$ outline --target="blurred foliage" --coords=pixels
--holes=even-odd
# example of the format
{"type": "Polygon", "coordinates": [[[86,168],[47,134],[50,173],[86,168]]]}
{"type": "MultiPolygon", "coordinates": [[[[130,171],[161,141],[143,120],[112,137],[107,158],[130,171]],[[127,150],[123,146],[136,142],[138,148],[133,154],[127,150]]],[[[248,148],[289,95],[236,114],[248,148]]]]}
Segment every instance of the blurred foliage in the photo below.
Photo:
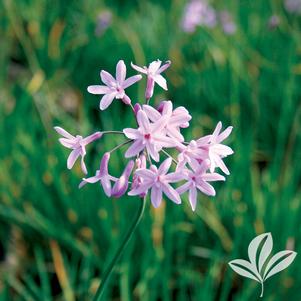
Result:
{"type": "MultiPolygon", "coordinates": [[[[156,100],[171,99],[178,105],[184,105],[191,111],[193,130],[184,132],[188,140],[211,132],[219,119],[226,125],[234,125],[234,131],[229,143],[236,153],[226,161],[232,173],[223,185],[216,185],[218,197],[210,198],[200,195],[196,213],[192,212],[185,198],[182,206],[176,206],[168,201],[155,211],[150,204],[133,240],[123,256],[107,291],[106,300],[256,300],[261,292],[257,283],[240,277],[227,267],[227,262],[235,258],[247,258],[247,245],[256,234],[272,232],[274,239],[274,252],[290,247],[301,253],[301,208],[300,203],[301,163],[301,88],[301,37],[300,16],[285,12],[282,1],[244,0],[214,1],[214,7],[231,11],[237,26],[237,33],[226,36],[220,28],[209,29],[200,27],[193,34],[184,33],[180,26],[186,2],[182,0],[139,1],[53,0],[2,0],[0,4],[0,138],[0,242],[0,300],[90,300],[100,280],[102,271],[115,250],[125,229],[135,215],[138,201],[133,198],[107,199],[96,184],[81,190],[76,189],[82,175],[78,164],[70,173],[66,168],[67,151],[59,145],[53,126],[58,124],[73,133],[89,134],[97,129],[120,129],[131,122],[129,110],[119,102],[100,114],[97,97],[87,94],[86,86],[99,82],[99,70],[104,69],[113,72],[117,61],[123,59],[128,63],[146,64],[154,59],[171,60],[173,65],[166,73],[169,86],[168,93],[156,88],[156,100]],[[100,33],[97,29],[100,13],[112,12],[112,23],[100,33]],[[272,15],[278,15],[281,24],[275,28],[269,28],[268,21],[272,15]]],[[[291,267],[267,281],[265,292],[267,300],[301,300],[300,259],[298,255],[291,267]]],[[[97,168],[102,153],[119,142],[105,137],[97,146],[89,148],[88,165],[91,172],[97,168]]],[[[112,161],[111,173],[119,174],[125,163],[119,152],[112,161]]],[[[129,93],[132,99],[142,99],[145,87],[141,84],[130,88],[129,93]]]]}

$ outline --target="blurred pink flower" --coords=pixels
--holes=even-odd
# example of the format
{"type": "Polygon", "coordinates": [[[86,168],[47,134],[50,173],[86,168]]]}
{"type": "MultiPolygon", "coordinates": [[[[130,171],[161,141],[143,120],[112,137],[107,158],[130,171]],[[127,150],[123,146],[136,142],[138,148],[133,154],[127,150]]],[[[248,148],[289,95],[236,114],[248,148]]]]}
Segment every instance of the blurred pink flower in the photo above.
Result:
{"type": "Polygon", "coordinates": [[[84,173],[87,174],[87,170],[86,166],[84,162],[84,158],[86,154],[86,150],[85,147],[90,143],[102,137],[102,133],[101,132],[97,132],[85,138],[79,135],[74,136],[67,132],[67,131],[60,127],[57,126],[53,128],[55,129],[57,133],[58,133],[65,138],[60,138],[59,141],[62,145],[72,150],[67,160],[67,168],[70,169],[73,167],[78,157],[81,157],[81,168],[84,173]]]}
{"type": "Polygon", "coordinates": [[[287,11],[287,12],[292,13],[300,13],[301,11],[301,0],[285,0],[284,2],[284,6],[287,11]]]}
{"type": "Polygon", "coordinates": [[[171,138],[166,137],[163,131],[161,130],[165,127],[168,120],[166,116],[163,116],[158,120],[154,123],[150,123],[150,122],[146,114],[143,110],[139,110],[136,117],[139,126],[138,129],[128,128],[124,129],[123,132],[127,138],[134,140],[133,144],[129,147],[125,154],[126,159],[127,158],[135,156],[140,153],[145,147],[149,154],[155,161],[159,162],[159,151],[164,147],[173,147],[174,143],[171,138]]]}
{"type": "Polygon", "coordinates": [[[181,200],[179,194],[170,184],[177,182],[183,179],[183,175],[179,172],[175,172],[167,174],[172,162],[172,158],[168,158],[161,164],[158,169],[154,164],[148,169],[137,169],[135,174],[140,177],[144,181],[138,187],[131,190],[128,194],[131,195],[139,195],[143,193],[147,193],[148,190],[151,189],[151,202],[156,209],[161,204],[163,193],[171,200],[177,204],[181,204],[181,200]]]}
{"type": "Polygon", "coordinates": [[[130,98],[126,95],[124,90],[138,81],[143,77],[140,75],[136,75],[126,79],[126,67],[123,60],[121,60],[117,63],[116,70],[116,79],[109,73],[103,70],[101,71],[100,76],[102,81],[106,85],[92,85],[87,88],[88,92],[92,94],[100,95],[104,94],[100,102],[100,110],[104,110],[113,102],[114,98],[122,100],[125,104],[130,104],[131,102],[130,98]]]}
{"type": "Polygon", "coordinates": [[[101,185],[106,195],[109,197],[111,196],[111,181],[117,182],[116,181],[118,180],[116,178],[109,175],[108,170],[108,164],[110,157],[110,152],[106,152],[102,158],[100,165],[100,169],[96,171],[96,172],[95,176],[87,178],[83,178],[83,179],[79,185],[79,188],[81,188],[88,183],[93,183],[100,182],[101,185]]]}
{"type": "Polygon", "coordinates": [[[132,63],[131,64],[132,68],[139,72],[140,72],[147,75],[147,85],[145,93],[145,97],[147,100],[151,98],[153,94],[155,81],[160,87],[161,87],[165,90],[167,90],[167,84],[165,78],[160,74],[164,71],[169,67],[171,63],[170,61],[166,61],[164,65],[161,66],[161,61],[159,60],[151,62],[148,68],[146,66],[142,67],[140,67],[132,63]]]}
{"type": "Polygon", "coordinates": [[[216,13],[214,9],[204,0],[191,0],[187,5],[185,9],[184,16],[182,22],[182,29],[186,32],[187,32],[191,33],[195,31],[197,26],[203,26],[211,28],[213,28],[217,23],[216,13]]]}
{"type": "Polygon", "coordinates": [[[178,188],[177,187],[177,192],[182,195],[184,192],[189,191],[189,201],[193,211],[195,211],[197,198],[197,190],[199,190],[205,194],[211,196],[215,196],[215,191],[212,185],[211,185],[206,182],[215,181],[225,181],[225,178],[221,175],[217,173],[205,173],[208,169],[210,163],[207,159],[200,164],[194,162],[190,162],[190,166],[192,170],[188,169],[182,170],[182,172],[187,182],[178,188]]]}
{"type": "Polygon", "coordinates": [[[228,11],[224,10],[219,13],[219,16],[222,28],[225,34],[231,35],[235,33],[237,29],[237,27],[234,21],[232,16],[228,11]]]}

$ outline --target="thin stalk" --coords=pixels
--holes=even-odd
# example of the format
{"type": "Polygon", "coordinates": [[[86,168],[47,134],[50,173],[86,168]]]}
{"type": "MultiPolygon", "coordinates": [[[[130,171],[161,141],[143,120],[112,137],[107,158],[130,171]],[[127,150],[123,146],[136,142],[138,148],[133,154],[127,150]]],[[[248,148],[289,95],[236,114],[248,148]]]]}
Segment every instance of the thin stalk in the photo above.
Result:
{"type": "Polygon", "coordinates": [[[124,135],[125,134],[121,131],[103,131],[100,133],[105,134],[120,134],[124,135]]]}
{"type": "Polygon", "coordinates": [[[93,299],[93,301],[101,301],[106,287],[112,274],[113,270],[130,240],[134,232],[142,218],[145,207],[146,201],[146,197],[145,197],[141,199],[141,201],[140,206],[135,219],[126,233],[117,251],[112,260],[106,269],[103,276],[100,284],[93,299]]]}
{"type": "Polygon", "coordinates": [[[109,151],[111,153],[115,151],[125,145],[133,141],[134,140],[128,140],[118,145],[109,151]]]}
{"type": "Polygon", "coordinates": [[[177,166],[178,162],[178,161],[171,156],[168,152],[163,149],[161,151],[167,156],[172,159],[172,160],[177,166]]]}
{"type": "Polygon", "coordinates": [[[261,293],[260,298],[264,297],[263,296],[264,290],[264,285],[262,280],[261,285],[261,293]]]}

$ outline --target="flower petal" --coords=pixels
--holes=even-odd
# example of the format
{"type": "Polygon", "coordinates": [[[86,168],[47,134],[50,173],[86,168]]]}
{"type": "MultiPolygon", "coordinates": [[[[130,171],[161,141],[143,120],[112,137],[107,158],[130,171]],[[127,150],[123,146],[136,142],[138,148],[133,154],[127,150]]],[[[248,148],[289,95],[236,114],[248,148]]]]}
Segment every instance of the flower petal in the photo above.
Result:
{"type": "Polygon", "coordinates": [[[59,138],[59,142],[64,146],[68,148],[72,148],[74,146],[74,142],[73,144],[72,140],[65,138],[59,138]]]}
{"type": "Polygon", "coordinates": [[[151,201],[154,207],[157,208],[160,206],[162,199],[162,190],[159,188],[155,186],[153,186],[151,190],[151,201]]]}
{"type": "Polygon", "coordinates": [[[119,61],[116,66],[116,79],[119,84],[122,85],[125,79],[126,75],[126,66],[123,60],[119,60],[119,61]]]}
{"type": "Polygon", "coordinates": [[[230,126],[228,127],[220,134],[219,135],[216,140],[217,143],[219,143],[226,139],[231,133],[233,128],[234,127],[230,126]]]}
{"type": "Polygon", "coordinates": [[[143,110],[151,121],[154,122],[158,120],[161,116],[161,114],[155,109],[151,106],[147,105],[143,105],[143,110]]]}
{"type": "Polygon", "coordinates": [[[209,196],[215,196],[215,194],[216,194],[214,189],[213,186],[203,181],[197,185],[197,188],[205,194],[209,196]]]}
{"type": "Polygon", "coordinates": [[[139,139],[139,140],[134,141],[132,144],[127,150],[125,154],[125,157],[128,158],[132,157],[136,155],[141,151],[143,150],[145,146],[142,141],[142,140],[139,139]]]}
{"type": "Polygon", "coordinates": [[[181,199],[178,192],[170,185],[168,184],[162,184],[162,189],[166,196],[171,200],[177,204],[179,204],[181,203],[181,199]]]}
{"type": "Polygon", "coordinates": [[[187,182],[176,189],[176,190],[179,194],[183,194],[184,193],[188,190],[189,190],[192,185],[190,181],[187,182]]]}
{"type": "Polygon", "coordinates": [[[139,110],[137,113],[137,121],[139,125],[145,133],[150,131],[150,123],[148,118],[146,114],[143,110],[139,110]]]}
{"type": "Polygon", "coordinates": [[[88,85],[87,91],[92,94],[97,95],[106,94],[111,92],[109,91],[111,91],[109,87],[102,85],[90,85],[89,87],[88,85]]]}
{"type": "Polygon", "coordinates": [[[146,70],[143,68],[134,64],[131,62],[131,67],[137,71],[143,73],[143,74],[147,74],[147,70],[146,70]]]}
{"type": "Polygon", "coordinates": [[[141,138],[141,134],[137,129],[129,128],[125,128],[123,131],[123,132],[127,138],[136,140],[137,139],[141,138]]]}
{"type": "Polygon", "coordinates": [[[195,211],[197,199],[197,189],[195,187],[191,187],[189,190],[189,200],[192,210],[195,211]]]}
{"type": "Polygon", "coordinates": [[[62,128],[57,126],[55,127],[54,128],[58,134],[59,134],[64,137],[68,139],[74,139],[75,137],[62,128]]]}
{"type": "Polygon", "coordinates": [[[164,160],[160,166],[158,170],[158,173],[161,175],[165,175],[168,171],[171,165],[172,161],[172,159],[170,158],[168,158],[164,160]]]}
{"type": "Polygon", "coordinates": [[[168,90],[166,81],[164,77],[159,74],[158,74],[154,76],[154,81],[161,87],[165,90],[168,90]]]}
{"type": "Polygon", "coordinates": [[[158,74],[163,72],[171,65],[171,61],[167,60],[169,61],[164,62],[166,63],[160,67],[157,72],[158,74]]]}
{"type": "Polygon", "coordinates": [[[111,104],[114,99],[116,95],[116,93],[112,93],[108,94],[105,94],[102,98],[100,102],[100,110],[104,110],[111,104]]]}
{"type": "Polygon", "coordinates": [[[103,69],[100,73],[101,78],[102,82],[106,84],[108,87],[112,87],[113,84],[116,84],[116,80],[114,78],[111,74],[104,70],[103,69]]]}
{"type": "Polygon", "coordinates": [[[74,149],[70,154],[67,160],[67,168],[70,169],[73,167],[75,162],[80,155],[81,150],[79,149],[74,149]]]}
{"type": "Polygon", "coordinates": [[[135,75],[130,77],[124,81],[122,86],[123,88],[124,89],[125,89],[132,85],[143,78],[142,77],[141,75],[135,75]]]}

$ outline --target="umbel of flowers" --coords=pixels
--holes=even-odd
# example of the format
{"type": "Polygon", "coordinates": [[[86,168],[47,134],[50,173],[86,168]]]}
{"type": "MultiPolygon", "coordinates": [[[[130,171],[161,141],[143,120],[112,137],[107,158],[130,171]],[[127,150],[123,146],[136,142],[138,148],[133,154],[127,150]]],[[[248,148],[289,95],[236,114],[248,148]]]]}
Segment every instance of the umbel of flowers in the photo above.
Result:
{"type": "Polygon", "coordinates": [[[97,95],[101,95],[99,107],[101,111],[108,108],[114,100],[121,101],[131,109],[137,124],[136,128],[125,127],[119,131],[100,131],[84,138],[79,135],[73,136],[59,126],[54,129],[63,137],[59,139],[61,144],[71,150],[67,162],[67,166],[70,170],[79,157],[83,173],[88,174],[84,160],[86,153],[86,146],[105,135],[112,135],[116,134],[124,136],[124,141],[111,150],[107,150],[102,156],[99,167],[94,176],[83,178],[79,186],[80,188],[89,183],[99,183],[108,197],[118,198],[127,193],[131,196],[149,196],[153,206],[157,208],[161,204],[163,196],[176,204],[181,204],[181,196],[186,193],[193,211],[196,207],[198,193],[214,196],[216,192],[210,183],[216,181],[224,181],[225,177],[217,172],[219,168],[224,174],[229,175],[229,171],[223,161],[224,158],[234,153],[231,148],[222,143],[229,136],[232,130],[231,125],[222,131],[222,122],[218,123],[212,134],[186,142],[181,132],[181,128],[188,128],[192,117],[184,106],[174,107],[171,100],[164,100],[156,107],[149,104],[154,92],[155,83],[167,91],[167,83],[162,74],[170,65],[170,61],[163,63],[159,60],[150,63],[148,67],[140,67],[131,63],[132,68],[141,73],[130,77],[126,79],[126,65],[122,59],[117,63],[115,79],[108,71],[101,70],[100,75],[103,85],[92,85],[88,87],[88,92],[97,95]],[[117,148],[125,149],[124,156],[126,161],[124,170],[120,176],[116,177],[110,174],[109,169],[110,156],[117,148]],[[142,79],[142,73],[147,79],[144,103],[133,103],[126,93],[126,89],[142,79]],[[178,155],[172,158],[170,149],[178,155]]]}

